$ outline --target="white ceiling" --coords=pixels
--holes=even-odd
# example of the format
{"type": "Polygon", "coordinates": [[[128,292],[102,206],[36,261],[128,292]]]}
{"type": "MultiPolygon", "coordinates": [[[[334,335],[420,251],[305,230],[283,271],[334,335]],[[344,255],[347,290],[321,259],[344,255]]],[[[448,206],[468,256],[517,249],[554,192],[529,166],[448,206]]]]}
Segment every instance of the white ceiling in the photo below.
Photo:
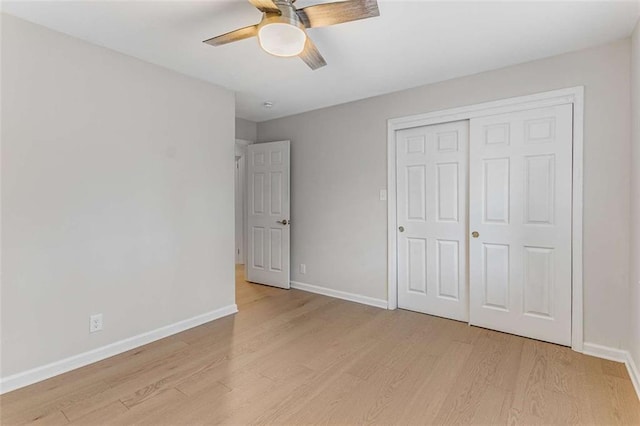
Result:
{"type": "MultiPolygon", "coordinates": [[[[262,15],[245,0],[229,1],[85,1],[53,2],[3,1],[3,11],[85,40],[225,87],[237,93],[237,115],[250,120],[261,121],[355,100],[598,45],[626,37],[632,32],[639,13],[638,1],[578,2],[493,2],[415,1],[379,0],[381,17],[308,31],[329,65],[313,72],[298,58],[276,58],[262,51],[255,38],[216,48],[203,44],[202,40],[259,21],[262,15]],[[263,101],[273,101],[274,108],[263,108],[263,101]]],[[[295,4],[300,7],[327,1],[299,0],[295,4]]]]}

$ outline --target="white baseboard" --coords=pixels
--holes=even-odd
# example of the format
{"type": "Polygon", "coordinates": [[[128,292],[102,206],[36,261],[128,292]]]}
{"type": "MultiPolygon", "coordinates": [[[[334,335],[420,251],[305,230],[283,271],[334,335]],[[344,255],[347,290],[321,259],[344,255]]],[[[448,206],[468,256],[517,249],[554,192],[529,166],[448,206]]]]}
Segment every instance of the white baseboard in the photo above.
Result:
{"type": "Polygon", "coordinates": [[[374,298],[327,288],[300,282],[292,281],[290,283],[292,288],[318,294],[354,302],[385,309],[389,308],[386,300],[374,298]]]}
{"type": "Polygon", "coordinates": [[[583,349],[584,354],[593,356],[609,360],[623,363],[626,365],[628,373],[635,389],[638,398],[640,399],[640,373],[629,351],[624,350],[586,342],[585,341],[583,349]]]}
{"type": "Polygon", "coordinates": [[[640,399],[640,371],[637,366],[630,352],[627,352],[625,363],[630,377],[635,389],[639,399],[640,399]]]}
{"type": "Polygon", "coordinates": [[[0,394],[4,393],[35,383],[113,356],[152,342],[237,312],[237,305],[233,304],[172,324],[98,348],[42,366],[6,377],[0,378],[0,394]]]}
{"type": "Polygon", "coordinates": [[[627,355],[627,351],[622,350],[601,345],[587,342],[585,342],[583,348],[583,354],[589,355],[613,361],[620,362],[625,362],[627,355]]]}

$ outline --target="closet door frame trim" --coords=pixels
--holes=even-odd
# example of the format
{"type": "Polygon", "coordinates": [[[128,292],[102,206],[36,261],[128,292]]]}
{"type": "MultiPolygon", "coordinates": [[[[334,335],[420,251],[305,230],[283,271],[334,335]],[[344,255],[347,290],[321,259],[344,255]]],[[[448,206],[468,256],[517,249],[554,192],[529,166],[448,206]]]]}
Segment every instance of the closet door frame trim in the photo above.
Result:
{"type": "Polygon", "coordinates": [[[584,85],[568,88],[454,108],[416,115],[391,119],[387,120],[387,158],[388,162],[387,175],[388,207],[388,309],[397,309],[398,272],[397,263],[397,204],[396,181],[396,132],[400,130],[455,121],[468,120],[473,118],[566,104],[573,104],[573,137],[572,158],[573,162],[572,185],[572,349],[583,353],[583,136],[584,114],[584,85]]]}

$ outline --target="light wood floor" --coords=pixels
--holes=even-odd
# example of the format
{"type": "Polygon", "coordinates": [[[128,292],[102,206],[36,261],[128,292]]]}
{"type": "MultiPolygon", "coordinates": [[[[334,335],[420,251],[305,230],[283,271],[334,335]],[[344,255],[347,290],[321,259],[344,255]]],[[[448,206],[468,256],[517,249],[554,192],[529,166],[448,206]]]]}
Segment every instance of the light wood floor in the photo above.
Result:
{"type": "Polygon", "coordinates": [[[228,423],[307,424],[311,423],[446,424],[640,424],[640,406],[624,365],[574,353],[568,348],[468,326],[462,323],[401,310],[388,311],[294,290],[287,291],[245,283],[238,269],[237,299],[240,311],[237,315],[221,319],[55,378],[1,396],[1,424],[127,424],[178,425],[228,423]]]}

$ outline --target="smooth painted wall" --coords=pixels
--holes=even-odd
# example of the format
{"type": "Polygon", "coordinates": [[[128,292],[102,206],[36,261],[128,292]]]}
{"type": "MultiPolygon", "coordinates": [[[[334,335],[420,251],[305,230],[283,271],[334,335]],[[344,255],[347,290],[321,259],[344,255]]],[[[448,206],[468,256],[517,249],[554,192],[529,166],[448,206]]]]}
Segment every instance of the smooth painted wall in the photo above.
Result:
{"type": "Polygon", "coordinates": [[[387,298],[387,204],[379,199],[379,190],[386,187],[387,119],[581,85],[585,85],[584,196],[584,271],[585,341],[619,348],[626,338],[629,263],[630,173],[630,39],[603,46],[390,94],[265,122],[258,124],[258,141],[291,140],[292,166],[292,280],[379,299],[387,298]],[[299,263],[307,264],[306,276],[299,273],[299,263]]]}
{"type": "Polygon", "coordinates": [[[235,120],[236,132],[236,139],[239,139],[248,141],[253,142],[257,141],[257,123],[255,122],[237,117],[235,120]]]}
{"type": "Polygon", "coordinates": [[[3,14],[2,19],[2,78],[1,187],[2,194],[1,375],[5,377],[211,311],[234,304],[234,162],[234,96],[232,92],[3,14]],[[89,335],[89,315],[103,312],[105,330],[89,335]]]}
{"type": "Polygon", "coordinates": [[[630,288],[629,343],[628,348],[634,360],[636,366],[640,368],[640,21],[639,21],[632,36],[631,47],[631,70],[632,104],[632,144],[631,167],[632,171],[631,192],[631,212],[630,216],[631,234],[630,273],[630,288]]]}

